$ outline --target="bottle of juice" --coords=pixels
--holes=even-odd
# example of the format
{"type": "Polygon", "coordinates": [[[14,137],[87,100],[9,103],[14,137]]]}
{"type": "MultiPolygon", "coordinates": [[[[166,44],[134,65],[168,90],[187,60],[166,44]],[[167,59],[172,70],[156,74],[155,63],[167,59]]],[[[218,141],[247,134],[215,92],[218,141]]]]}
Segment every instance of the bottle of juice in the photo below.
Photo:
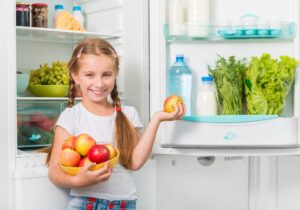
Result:
{"type": "Polygon", "coordinates": [[[180,54],[176,56],[176,62],[172,64],[168,72],[168,95],[175,95],[181,96],[186,107],[186,115],[191,115],[191,103],[192,83],[192,73],[190,69],[184,60],[184,55],[180,54]]]}

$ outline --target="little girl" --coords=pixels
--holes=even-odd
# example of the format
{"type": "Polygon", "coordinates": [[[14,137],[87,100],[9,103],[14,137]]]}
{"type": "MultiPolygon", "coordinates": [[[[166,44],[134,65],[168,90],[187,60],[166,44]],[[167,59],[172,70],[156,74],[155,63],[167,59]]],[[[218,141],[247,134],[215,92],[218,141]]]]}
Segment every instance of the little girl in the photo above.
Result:
{"type": "Polygon", "coordinates": [[[119,71],[119,60],[116,51],[107,41],[100,39],[92,39],[91,38],[83,41],[76,47],[68,64],[70,75],[69,107],[62,112],[55,126],[55,135],[52,150],[48,155],[49,177],[52,182],[59,186],[71,188],[70,199],[66,209],[69,210],[85,210],[120,209],[132,210],[136,209],[136,191],[131,171],[140,169],[147,160],[151,152],[152,148],[159,125],[163,121],[181,119],[185,113],[185,107],[181,105],[175,106],[175,111],[171,113],[160,111],[155,114],[150,121],[148,126],[145,130],[144,134],[140,137],[138,130],[142,125],[138,114],[134,107],[126,106],[121,106],[120,99],[118,94],[116,78],[119,71]],[[83,167],[79,173],[75,176],[71,176],[63,172],[59,166],[59,158],[61,151],[61,146],[65,139],[70,135],[76,136],[83,133],[86,133],[93,137],[98,143],[108,143],[112,144],[119,149],[120,153],[119,163],[113,170],[106,164],[104,168],[94,171],[88,169],[96,163],[91,163],[83,167]],[[78,87],[82,95],[82,101],[74,105],[75,92],[78,87]]]}

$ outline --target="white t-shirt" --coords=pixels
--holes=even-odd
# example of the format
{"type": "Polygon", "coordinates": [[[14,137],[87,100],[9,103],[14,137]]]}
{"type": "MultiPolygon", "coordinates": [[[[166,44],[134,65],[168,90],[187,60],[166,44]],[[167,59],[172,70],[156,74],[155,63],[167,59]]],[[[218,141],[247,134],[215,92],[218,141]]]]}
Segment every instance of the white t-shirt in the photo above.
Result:
{"type": "MultiPolygon", "coordinates": [[[[83,133],[86,133],[93,137],[98,143],[106,143],[113,144],[115,123],[116,112],[109,116],[99,116],[90,112],[80,103],[79,103],[70,108],[66,108],[60,115],[55,126],[60,126],[72,135],[76,136],[83,133]]],[[[113,169],[113,171],[108,181],[99,183],[91,186],[81,188],[71,189],[70,195],[93,197],[111,200],[130,200],[137,199],[135,186],[131,171],[126,169],[118,163],[113,169]]],[[[122,106],[122,111],[127,117],[134,127],[143,127],[139,116],[134,107],[126,106],[122,106]]]]}

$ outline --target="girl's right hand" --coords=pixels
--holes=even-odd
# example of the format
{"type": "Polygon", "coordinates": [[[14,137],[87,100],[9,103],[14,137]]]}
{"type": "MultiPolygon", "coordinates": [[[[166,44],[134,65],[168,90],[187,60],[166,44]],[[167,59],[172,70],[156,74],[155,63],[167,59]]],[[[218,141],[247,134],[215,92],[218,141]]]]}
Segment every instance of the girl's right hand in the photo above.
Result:
{"type": "Polygon", "coordinates": [[[90,170],[91,167],[97,164],[95,163],[89,163],[82,167],[82,168],[76,176],[76,180],[78,184],[78,187],[83,187],[95,184],[99,182],[103,182],[107,181],[110,177],[113,169],[108,166],[108,162],[107,161],[104,165],[104,167],[98,170],[93,170],[95,171],[90,170]]]}
{"type": "Polygon", "coordinates": [[[170,113],[162,111],[157,112],[154,117],[157,117],[161,123],[163,121],[167,121],[180,120],[185,115],[186,111],[185,105],[179,103],[177,107],[176,105],[174,108],[174,111],[170,113]]]}

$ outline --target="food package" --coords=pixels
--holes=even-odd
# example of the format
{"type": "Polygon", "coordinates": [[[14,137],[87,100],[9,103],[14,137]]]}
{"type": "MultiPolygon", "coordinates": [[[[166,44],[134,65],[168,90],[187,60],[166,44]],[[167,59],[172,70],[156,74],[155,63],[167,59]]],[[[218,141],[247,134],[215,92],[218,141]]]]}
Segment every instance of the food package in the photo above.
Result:
{"type": "Polygon", "coordinates": [[[71,13],[63,11],[61,11],[57,14],[55,22],[55,27],[56,29],[71,30],[81,31],[85,31],[85,30],[80,24],[74,17],[71,13]]]}

